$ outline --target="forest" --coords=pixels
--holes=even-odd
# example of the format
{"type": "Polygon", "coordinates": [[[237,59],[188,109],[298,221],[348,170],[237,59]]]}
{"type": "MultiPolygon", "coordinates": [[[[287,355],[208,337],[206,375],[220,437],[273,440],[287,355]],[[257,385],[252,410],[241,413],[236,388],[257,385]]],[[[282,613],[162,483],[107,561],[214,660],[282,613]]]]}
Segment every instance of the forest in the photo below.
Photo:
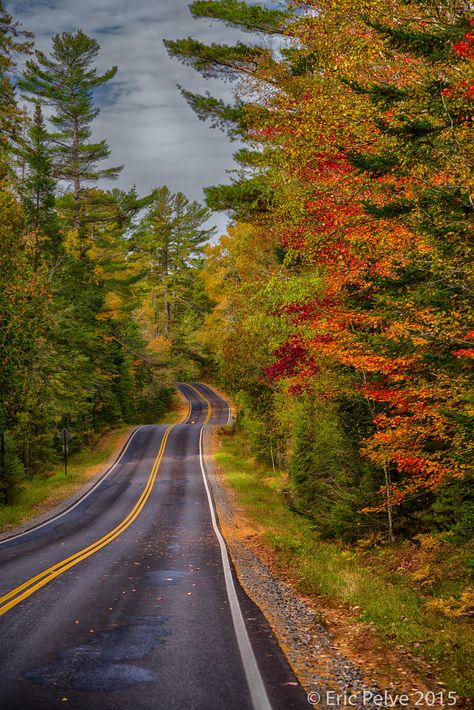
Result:
{"type": "Polygon", "coordinates": [[[203,261],[203,247],[213,232],[206,227],[210,210],[161,185],[146,196],[116,188],[105,190],[98,185],[117,177],[123,167],[101,167],[111,154],[106,139],[94,142],[92,124],[99,112],[94,103],[95,91],[115,76],[117,66],[100,75],[94,66],[100,49],[97,42],[80,31],[54,35],[50,57],[33,49],[33,40],[1,7],[0,24],[0,61],[2,101],[0,109],[1,242],[0,255],[1,291],[0,295],[1,343],[0,366],[0,506],[12,504],[24,480],[46,475],[62,455],[58,433],[65,427],[74,434],[70,446],[73,452],[93,440],[96,434],[119,423],[153,422],[167,410],[177,376],[193,377],[207,360],[193,336],[208,302],[202,282],[195,276],[203,261]],[[25,70],[20,77],[15,74],[16,61],[26,54],[25,70]]]}
{"type": "Polygon", "coordinates": [[[207,76],[236,81],[234,104],[182,89],[183,96],[200,117],[240,142],[231,183],[206,189],[208,207],[229,212],[233,225],[218,242],[207,246],[202,277],[213,306],[200,332],[216,363],[218,380],[237,400],[253,454],[289,472],[287,495],[293,508],[310,517],[321,537],[349,542],[366,539],[390,542],[434,531],[460,543],[472,538],[474,515],[472,492],[473,416],[472,362],[474,347],[472,284],[472,119],[474,38],[472,9],[467,2],[430,0],[343,2],[294,2],[282,9],[272,9],[234,0],[191,3],[194,16],[216,19],[247,32],[258,33],[259,42],[208,46],[189,38],[166,42],[169,54],[207,76]]]}
{"type": "Polygon", "coordinates": [[[364,539],[392,542],[428,532],[446,533],[455,545],[469,541],[473,531],[472,461],[474,324],[472,294],[472,128],[474,16],[467,2],[456,0],[295,1],[275,9],[236,0],[196,1],[189,6],[194,17],[220,21],[249,34],[249,43],[207,45],[191,38],[165,41],[169,55],[209,77],[235,82],[234,103],[181,88],[183,97],[200,118],[238,143],[230,182],[206,188],[206,207],[160,185],[148,195],[101,186],[117,177],[123,166],[104,167],[111,153],[106,139],[93,139],[96,91],[115,76],[117,66],[100,75],[95,67],[100,45],[81,31],[54,35],[50,55],[34,49],[33,40],[2,7],[0,18],[0,149],[1,201],[0,505],[9,505],[25,478],[44,476],[61,455],[58,433],[64,426],[74,432],[73,447],[80,448],[103,429],[124,422],[153,422],[167,410],[176,379],[201,378],[216,382],[236,402],[253,456],[289,473],[285,496],[292,508],[311,519],[322,538],[351,543],[364,539]],[[212,211],[227,211],[232,223],[217,241],[207,223],[212,211]],[[20,76],[15,68],[20,57],[25,68],[20,76]]]}

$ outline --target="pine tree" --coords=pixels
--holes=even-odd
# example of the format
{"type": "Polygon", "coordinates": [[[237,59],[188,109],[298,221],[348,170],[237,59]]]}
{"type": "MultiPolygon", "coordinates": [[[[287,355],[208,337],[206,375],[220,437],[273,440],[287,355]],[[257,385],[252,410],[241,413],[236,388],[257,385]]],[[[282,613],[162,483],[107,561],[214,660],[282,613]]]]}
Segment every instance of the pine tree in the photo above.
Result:
{"type": "Polygon", "coordinates": [[[31,48],[31,34],[20,29],[18,23],[14,23],[11,16],[4,8],[3,2],[0,0],[0,181],[6,176],[13,177],[12,164],[12,156],[14,148],[20,144],[24,126],[23,115],[17,105],[15,95],[14,86],[12,82],[12,74],[16,66],[15,55],[29,52],[31,48]]]}
{"type": "Polygon", "coordinates": [[[205,222],[210,218],[210,212],[195,201],[190,202],[183,193],[172,194],[167,187],[161,187],[156,192],[154,201],[147,213],[138,226],[132,241],[135,259],[151,288],[151,296],[158,324],[158,334],[168,338],[177,334],[183,316],[192,304],[192,293],[196,267],[202,262],[204,244],[213,235],[213,230],[204,228],[205,222]]]}
{"type": "Polygon", "coordinates": [[[184,89],[179,86],[182,95],[201,121],[209,120],[212,128],[218,128],[226,132],[229,137],[233,140],[242,135],[248,127],[246,117],[246,104],[241,101],[237,101],[235,105],[230,104],[226,104],[223,100],[214,98],[208,92],[204,95],[197,94],[184,89]]]}
{"type": "Polygon", "coordinates": [[[234,45],[226,45],[214,43],[207,45],[192,38],[188,38],[180,40],[163,40],[170,56],[179,58],[184,64],[191,66],[198,71],[206,78],[222,78],[228,80],[235,80],[242,74],[252,75],[258,68],[260,63],[265,60],[271,63],[271,51],[257,45],[251,46],[239,42],[234,45]]]}
{"type": "Polygon", "coordinates": [[[59,251],[59,238],[57,216],[55,210],[55,199],[56,181],[52,176],[53,170],[53,163],[49,140],[43,117],[40,103],[36,101],[32,122],[29,127],[26,142],[20,153],[24,165],[25,175],[20,184],[20,193],[26,218],[26,228],[34,237],[35,242],[34,257],[34,266],[36,271],[42,258],[48,256],[49,260],[57,258],[59,251]]]}
{"type": "MultiPolygon", "coordinates": [[[[190,38],[163,41],[170,55],[197,70],[206,78],[218,78],[233,81],[249,78],[254,88],[258,86],[267,91],[270,87],[279,91],[283,77],[291,77],[295,71],[302,71],[300,51],[295,47],[290,50],[282,41],[281,50],[277,55],[270,46],[261,42],[262,37],[279,37],[283,40],[298,11],[294,8],[280,9],[270,8],[239,0],[197,0],[190,5],[190,10],[194,17],[218,20],[233,28],[252,34],[257,40],[253,43],[238,42],[234,45],[212,44],[208,45],[190,38]]],[[[274,194],[264,176],[269,163],[264,160],[248,160],[248,155],[239,151],[233,156],[241,167],[229,185],[212,186],[205,189],[206,203],[213,211],[228,211],[236,221],[245,221],[268,212],[273,204],[274,194]]],[[[231,139],[250,140],[259,144],[259,130],[271,117],[265,101],[255,101],[255,93],[251,92],[252,100],[246,101],[239,96],[234,104],[228,104],[208,94],[200,95],[179,87],[183,96],[201,120],[209,120],[212,126],[225,131],[231,139]]],[[[311,58],[306,57],[308,67],[311,58]]]]}
{"type": "Polygon", "coordinates": [[[218,19],[233,27],[237,27],[242,30],[254,33],[256,32],[268,34],[281,34],[286,23],[290,17],[290,13],[285,11],[251,4],[237,0],[215,0],[211,2],[207,0],[196,0],[190,4],[190,10],[194,17],[218,19]]]}
{"type": "MultiPolygon", "coordinates": [[[[55,282],[55,322],[50,332],[52,349],[61,361],[68,350],[76,364],[73,392],[77,401],[84,404],[77,408],[64,397],[64,412],[56,412],[62,424],[68,423],[79,431],[87,431],[122,418],[116,385],[123,370],[123,360],[120,347],[114,339],[112,324],[102,317],[106,304],[107,286],[98,254],[96,239],[101,237],[101,225],[120,220],[111,194],[95,190],[93,183],[104,178],[114,179],[122,168],[102,168],[101,163],[109,157],[110,151],[106,140],[92,141],[92,123],[100,111],[94,105],[94,91],[115,76],[116,66],[100,75],[93,65],[99,51],[98,42],[79,31],[75,33],[67,32],[53,36],[51,56],[37,51],[35,60],[28,61],[20,85],[24,93],[53,110],[50,119],[52,130],[44,139],[51,142],[54,177],[60,182],[70,183],[72,189],[55,201],[64,237],[60,279],[55,282]],[[87,397],[86,407],[83,396],[87,397]]],[[[139,200],[135,197],[124,201],[121,219],[126,230],[126,213],[139,200]]]]}
{"type": "Polygon", "coordinates": [[[36,50],[36,60],[27,60],[25,72],[20,84],[23,91],[38,98],[41,103],[53,108],[54,112],[50,120],[55,130],[50,135],[53,146],[54,160],[54,174],[57,179],[72,183],[71,223],[73,227],[81,231],[82,225],[81,209],[85,194],[85,183],[93,182],[104,178],[115,179],[123,167],[100,168],[99,164],[110,156],[110,151],[106,140],[91,142],[92,131],[91,124],[100,111],[93,104],[93,91],[115,77],[118,68],[114,67],[100,75],[92,65],[99,51],[98,43],[80,31],[74,34],[66,32],[54,35],[51,57],[47,57],[43,52],[36,50]]]}

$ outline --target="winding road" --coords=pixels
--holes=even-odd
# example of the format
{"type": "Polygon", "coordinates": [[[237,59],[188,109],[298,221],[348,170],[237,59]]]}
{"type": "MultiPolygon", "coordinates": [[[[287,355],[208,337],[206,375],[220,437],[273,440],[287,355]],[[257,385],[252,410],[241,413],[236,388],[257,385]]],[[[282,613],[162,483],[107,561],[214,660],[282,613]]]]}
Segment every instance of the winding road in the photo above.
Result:
{"type": "Polygon", "coordinates": [[[183,382],[178,388],[190,404],[187,420],[177,425],[142,426],[135,430],[118,459],[94,487],[67,510],[33,529],[0,542],[0,710],[50,710],[56,706],[92,710],[290,710],[308,707],[305,694],[289,666],[265,618],[239,585],[218,527],[203,457],[203,431],[206,426],[226,423],[230,417],[227,403],[207,385],[183,382]]]}

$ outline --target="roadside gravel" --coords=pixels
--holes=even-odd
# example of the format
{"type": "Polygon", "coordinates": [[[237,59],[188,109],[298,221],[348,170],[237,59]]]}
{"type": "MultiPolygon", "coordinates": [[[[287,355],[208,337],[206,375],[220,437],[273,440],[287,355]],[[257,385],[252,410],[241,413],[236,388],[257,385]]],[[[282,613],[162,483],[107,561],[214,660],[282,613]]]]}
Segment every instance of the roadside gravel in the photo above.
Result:
{"type": "Polygon", "coordinates": [[[338,706],[350,706],[356,708],[381,707],[379,700],[372,696],[386,692],[390,698],[395,699],[395,694],[406,693],[413,698],[415,690],[424,693],[429,689],[419,680],[415,681],[411,673],[398,673],[402,668],[394,669],[395,680],[390,678],[381,686],[374,677],[377,673],[371,673],[347,657],[340,649],[330,624],[328,628],[322,612],[295,592],[290,585],[277,577],[254,550],[258,548],[252,535],[239,533],[236,523],[239,513],[234,493],[223,485],[211,454],[215,445],[212,429],[206,429],[204,443],[206,455],[206,468],[218,513],[219,523],[227,543],[240,582],[253,601],[261,608],[276,634],[281,646],[301,683],[320,710],[338,706]],[[351,703],[346,701],[351,695],[351,703]],[[341,697],[335,700],[338,693],[341,697]]]}

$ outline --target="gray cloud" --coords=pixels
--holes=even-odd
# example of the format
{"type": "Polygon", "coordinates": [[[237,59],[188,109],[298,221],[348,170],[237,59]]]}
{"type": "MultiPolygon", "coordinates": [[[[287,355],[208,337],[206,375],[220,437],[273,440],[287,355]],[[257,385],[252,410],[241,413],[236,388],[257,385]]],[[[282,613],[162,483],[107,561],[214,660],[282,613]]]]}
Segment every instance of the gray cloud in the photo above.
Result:
{"type": "MultiPolygon", "coordinates": [[[[53,3],[46,0],[11,0],[5,4],[15,19],[21,21],[24,29],[34,32],[36,47],[48,53],[50,49],[50,37],[53,33],[80,29],[97,39],[101,47],[97,64],[102,71],[115,64],[120,68],[116,76],[96,97],[102,110],[94,124],[94,135],[109,142],[112,151],[111,165],[126,165],[117,184],[127,190],[135,184],[141,195],[160,184],[166,184],[174,191],[181,190],[191,198],[202,200],[202,187],[229,181],[228,170],[233,168],[232,153],[239,146],[230,143],[224,134],[209,127],[197,119],[176,88],[177,83],[194,91],[203,92],[207,90],[224,98],[231,98],[231,86],[217,80],[206,81],[191,69],[168,57],[162,40],[191,36],[203,41],[232,42],[242,38],[242,34],[219,23],[193,19],[188,10],[188,0],[95,0],[59,0],[53,3]]],[[[222,215],[215,214],[213,221],[221,231],[228,220],[222,215]]]]}

